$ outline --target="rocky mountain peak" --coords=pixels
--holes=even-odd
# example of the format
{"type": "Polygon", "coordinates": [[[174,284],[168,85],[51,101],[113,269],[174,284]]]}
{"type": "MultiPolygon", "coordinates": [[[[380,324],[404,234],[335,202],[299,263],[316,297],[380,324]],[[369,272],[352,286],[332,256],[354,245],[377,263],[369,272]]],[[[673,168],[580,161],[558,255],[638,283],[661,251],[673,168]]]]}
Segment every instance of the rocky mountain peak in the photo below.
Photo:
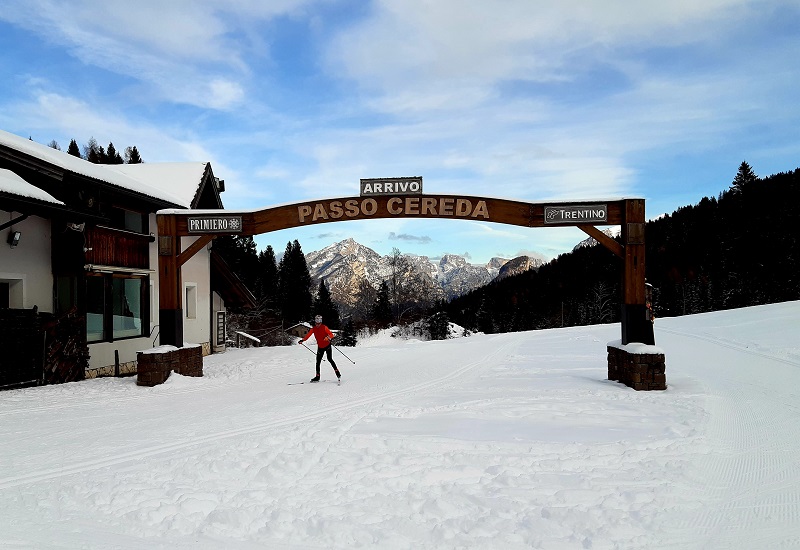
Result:
{"type": "MultiPolygon", "coordinates": [[[[344,304],[352,304],[357,301],[360,288],[364,281],[377,289],[383,280],[388,280],[391,273],[391,256],[382,256],[373,250],[357,242],[353,238],[349,238],[317,251],[306,254],[306,259],[312,279],[317,282],[321,279],[325,280],[334,300],[344,304]]],[[[438,298],[452,298],[487,284],[499,274],[507,260],[502,258],[494,258],[484,265],[471,264],[462,256],[455,254],[446,254],[437,262],[431,261],[428,257],[404,254],[414,271],[429,282],[438,298]]],[[[516,269],[522,270],[521,264],[516,269]]]]}

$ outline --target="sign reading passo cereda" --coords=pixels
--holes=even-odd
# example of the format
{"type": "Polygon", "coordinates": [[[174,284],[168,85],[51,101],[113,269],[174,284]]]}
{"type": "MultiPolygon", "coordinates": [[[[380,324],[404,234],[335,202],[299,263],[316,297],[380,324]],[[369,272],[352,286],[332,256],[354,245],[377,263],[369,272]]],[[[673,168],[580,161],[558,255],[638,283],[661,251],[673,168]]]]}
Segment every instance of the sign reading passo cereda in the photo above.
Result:
{"type": "Polygon", "coordinates": [[[243,225],[241,216],[193,216],[187,218],[187,228],[189,233],[241,233],[243,225]]]}
{"type": "Polygon", "coordinates": [[[402,178],[384,178],[360,179],[360,192],[361,196],[398,195],[411,195],[422,194],[422,177],[406,177],[402,178]]]}
{"type": "Polygon", "coordinates": [[[544,224],[580,224],[603,223],[608,221],[608,210],[607,205],[597,204],[599,205],[578,205],[546,206],[544,209],[544,224]]]}

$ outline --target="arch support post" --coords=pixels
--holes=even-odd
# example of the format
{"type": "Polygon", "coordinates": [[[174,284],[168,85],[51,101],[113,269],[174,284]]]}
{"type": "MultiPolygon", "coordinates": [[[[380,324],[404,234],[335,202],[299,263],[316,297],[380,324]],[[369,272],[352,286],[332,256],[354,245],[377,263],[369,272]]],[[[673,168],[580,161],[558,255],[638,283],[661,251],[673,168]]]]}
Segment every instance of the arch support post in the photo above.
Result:
{"type": "Polygon", "coordinates": [[[158,239],[159,300],[159,322],[160,344],[165,345],[172,345],[178,347],[184,347],[181,281],[180,242],[180,238],[177,234],[176,216],[172,215],[157,215],[158,239]]]}
{"type": "Polygon", "coordinates": [[[641,199],[626,199],[625,204],[625,212],[622,228],[622,240],[624,252],[623,282],[623,296],[621,316],[621,341],[623,345],[634,342],[655,345],[652,322],[648,319],[646,303],[645,270],[645,201],[641,199]]]}

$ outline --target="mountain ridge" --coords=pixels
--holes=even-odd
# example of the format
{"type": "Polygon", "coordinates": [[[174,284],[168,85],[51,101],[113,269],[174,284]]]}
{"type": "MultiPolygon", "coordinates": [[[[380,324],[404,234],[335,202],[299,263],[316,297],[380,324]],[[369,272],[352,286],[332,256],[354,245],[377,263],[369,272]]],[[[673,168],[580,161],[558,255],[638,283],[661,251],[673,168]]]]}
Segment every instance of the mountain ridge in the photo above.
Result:
{"type": "MultiPolygon", "coordinates": [[[[382,256],[370,248],[349,238],[316,251],[306,253],[306,260],[312,280],[316,283],[324,279],[334,301],[351,306],[356,302],[364,281],[376,289],[392,275],[392,255],[382,256]]],[[[543,264],[542,260],[526,256],[510,259],[495,257],[485,264],[471,264],[462,255],[446,254],[436,262],[427,257],[411,254],[400,254],[401,258],[410,265],[412,274],[420,279],[432,298],[449,300],[489,283],[499,276],[506,277],[530,269],[536,269],[543,264]]]]}

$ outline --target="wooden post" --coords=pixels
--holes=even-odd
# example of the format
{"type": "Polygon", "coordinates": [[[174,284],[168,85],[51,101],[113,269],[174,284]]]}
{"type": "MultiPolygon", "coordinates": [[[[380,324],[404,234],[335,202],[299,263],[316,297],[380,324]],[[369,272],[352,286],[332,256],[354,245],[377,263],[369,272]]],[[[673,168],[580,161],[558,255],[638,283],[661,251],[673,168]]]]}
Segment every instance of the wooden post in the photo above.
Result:
{"type": "Polygon", "coordinates": [[[160,341],[162,345],[173,345],[177,347],[184,347],[181,281],[181,263],[177,260],[180,253],[180,238],[177,234],[175,215],[157,215],[158,239],[159,297],[159,319],[160,341]]]}
{"type": "Polygon", "coordinates": [[[621,325],[622,331],[621,343],[625,344],[636,342],[653,345],[655,343],[652,325],[647,318],[645,282],[645,202],[641,199],[627,199],[625,203],[625,211],[622,227],[622,239],[624,248],[623,287],[623,296],[621,325]]]}

